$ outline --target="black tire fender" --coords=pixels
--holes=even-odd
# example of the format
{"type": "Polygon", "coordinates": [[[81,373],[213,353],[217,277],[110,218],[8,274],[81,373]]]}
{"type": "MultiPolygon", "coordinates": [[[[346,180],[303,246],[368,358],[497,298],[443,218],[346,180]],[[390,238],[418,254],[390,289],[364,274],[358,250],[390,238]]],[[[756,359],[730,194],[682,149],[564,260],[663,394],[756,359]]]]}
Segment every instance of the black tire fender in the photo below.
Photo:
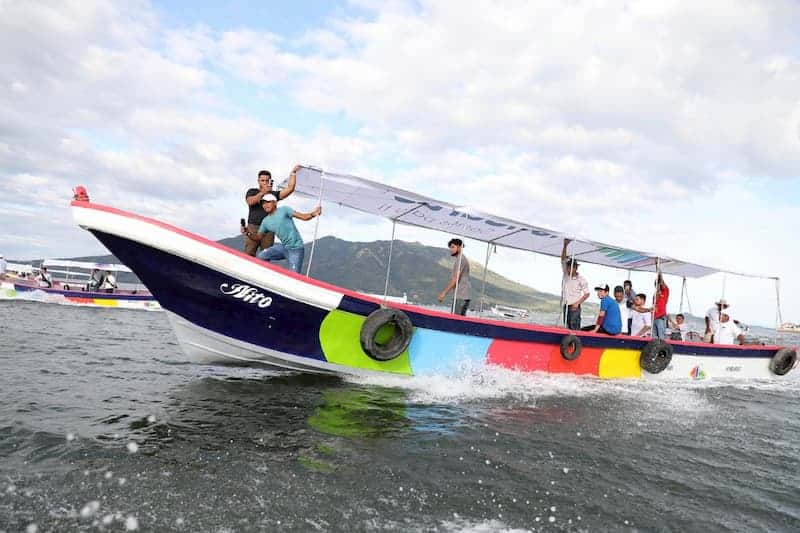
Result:
{"type": "Polygon", "coordinates": [[[659,339],[653,339],[642,348],[640,355],[640,367],[644,370],[651,374],[658,374],[667,368],[671,361],[673,353],[673,348],[670,344],[659,339]]]}
{"type": "Polygon", "coordinates": [[[783,376],[793,369],[797,361],[797,353],[795,349],[783,348],[776,353],[771,360],[769,366],[771,372],[776,375],[783,376]]]}
{"type": "Polygon", "coordinates": [[[363,350],[369,357],[379,361],[388,361],[397,357],[409,346],[413,332],[413,325],[407,314],[400,310],[389,308],[382,308],[374,311],[369,315],[361,326],[360,335],[360,343],[363,350]],[[376,339],[376,335],[380,329],[391,323],[395,327],[392,337],[384,343],[379,343],[376,339]]]}
{"type": "Polygon", "coordinates": [[[582,343],[579,337],[573,334],[568,334],[561,339],[560,346],[560,352],[563,358],[567,360],[575,360],[580,356],[582,349],[582,343]]]}

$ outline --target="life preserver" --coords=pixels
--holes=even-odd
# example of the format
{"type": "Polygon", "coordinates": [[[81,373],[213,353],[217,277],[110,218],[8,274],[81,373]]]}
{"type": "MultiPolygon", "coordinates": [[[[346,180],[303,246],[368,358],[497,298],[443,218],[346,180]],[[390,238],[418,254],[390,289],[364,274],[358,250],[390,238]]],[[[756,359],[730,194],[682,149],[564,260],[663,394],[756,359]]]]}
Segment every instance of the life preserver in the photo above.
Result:
{"type": "Polygon", "coordinates": [[[642,349],[640,355],[640,367],[644,370],[651,374],[658,374],[667,368],[670,364],[673,353],[673,348],[670,344],[658,339],[654,339],[647,343],[642,349]]]}
{"type": "Polygon", "coordinates": [[[797,353],[795,349],[783,348],[776,353],[771,360],[769,366],[772,373],[776,375],[783,376],[793,369],[797,361],[797,353]]]}
{"type": "MultiPolygon", "coordinates": [[[[410,343],[413,332],[413,325],[410,319],[403,311],[389,308],[382,308],[374,311],[365,319],[360,331],[360,343],[364,352],[373,359],[380,361],[388,361],[397,357],[407,348],[410,343]],[[393,325],[391,335],[386,339],[376,337],[380,330],[389,325],[393,325]]],[[[387,332],[382,332],[381,337],[390,334],[387,332]]]]}
{"type": "Polygon", "coordinates": [[[560,352],[563,358],[567,360],[575,360],[580,356],[582,349],[582,343],[579,337],[572,334],[568,334],[563,337],[560,344],[560,352]]]}

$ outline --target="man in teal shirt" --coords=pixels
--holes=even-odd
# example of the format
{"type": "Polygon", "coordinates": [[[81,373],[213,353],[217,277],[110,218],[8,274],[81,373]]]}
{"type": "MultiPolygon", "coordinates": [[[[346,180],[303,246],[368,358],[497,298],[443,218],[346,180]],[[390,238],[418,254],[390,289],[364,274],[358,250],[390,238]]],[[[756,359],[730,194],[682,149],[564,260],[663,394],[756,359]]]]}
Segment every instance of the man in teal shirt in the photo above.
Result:
{"type": "Polygon", "coordinates": [[[259,241],[268,232],[273,232],[281,242],[259,252],[256,257],[262,260],[269,262],[287,259],[290,269],[297,273],[301,272],[304,256],[304,245],[303,240],[294,223],[293,218],[296,218],[307,221],[321,214],[321,205],[309,213],[298,212],[287,206],[277,207],[277,198],[272,192],[262,196],[261,203],[262,207],[267,213],[260,225],[258,233],[254,234],[246,228],[242,228],[242,233],[252,240],[259,241]]]}

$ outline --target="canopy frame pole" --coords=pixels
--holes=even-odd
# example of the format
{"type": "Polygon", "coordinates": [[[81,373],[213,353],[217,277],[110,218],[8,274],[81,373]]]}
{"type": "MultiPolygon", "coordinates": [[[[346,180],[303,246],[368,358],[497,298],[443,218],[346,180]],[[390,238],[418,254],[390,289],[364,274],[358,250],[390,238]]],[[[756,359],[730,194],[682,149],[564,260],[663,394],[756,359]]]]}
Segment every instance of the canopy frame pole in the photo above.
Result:
{"type": "Polygon", "coordinates": [[[455,314],[456,303],[461,271],[462,260],[463,254],[463,244],[461,248],[458,255],[458,261],[456,275],[456,282],[453,294],[453,298],[452,309],[451,313],[455,314]]]}
{"type": "Polygon", "coordinates": [[[658,283],[658,277],[660,273],[660,258],[656,257],[656,284],[653,296],[653,304],[651,314],[651,324],[650,337],[654,339],[654,335],[656,304],[656,300],[659,288],[658,283]]]}
{"type": "Polygon", "coordinates": [[[387,268],[383,298],[383,304],[386,304],[388,297],[388,291],[391,271],[391,267],[393,256],[393,247],[395,236],[397,220],[402,217],[425,205],[424,203],[420,203],[420,204],[406,211],[392,219],[392,234],[390,244],[387,268]]]}
{"type": "Polygon", "coordinates": [[[723,272],[722,289],[722,293],[721,298],[724,299],[726,292],[726,290],[727,272],[723,272]]]}
{"type": "Polygon", "coordinates": [[[488,240],[484,266],[482,282],[482,287],[481,298],[479,306],[479,313],[483,313],[483,308],[485,296],[486,284],[488,266],[491,250],[492,242],[488,240]]]}
{"type": "Polygon", "coordinates": [[[388,297],[388,293],[391,270],[391,267],[393,255],[393,246],[395,238],[396,225],[396,221],[394,218],[392,221],[392,234],[390,243],[389,252],[385,282],[384,292],[383,297],[383,302],[385,306],[388,297]]]}
{"type": "MultiPolygon", "coordinates": [[[[310,273],[312,265],[318,233],[319,226],[320,220],[320,216],[317,216],[315,225],[314,234],[309,256],[309,261],[307,267],[306,277],[310,277],[310,273]]],[[[322,206],[321,205],[323,198],[325,183],[325,171],[321,171],[320,176],[320,190],[318,200],[318,206],[322,206]]]]}
{"type": "Polygon", "coordinates": [[[782,324],[782,318],[780,296],[780,278],[776,276],[775,280],[776,298],[776,326],[775,345],[780,341],[782,342],[783,338],[782,332],[778,331],[782,324]]]}

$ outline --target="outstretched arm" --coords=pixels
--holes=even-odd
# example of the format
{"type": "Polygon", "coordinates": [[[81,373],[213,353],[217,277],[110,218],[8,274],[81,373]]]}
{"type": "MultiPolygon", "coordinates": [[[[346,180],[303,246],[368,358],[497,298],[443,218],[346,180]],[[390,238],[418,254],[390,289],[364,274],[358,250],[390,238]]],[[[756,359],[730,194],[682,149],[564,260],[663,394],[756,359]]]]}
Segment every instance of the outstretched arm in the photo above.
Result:
{"type": "Polygon", "coordinates": [[[301,168],[300,165],[295,165],[295,166],[289,176],[287,187],[277,192],[278,197],[279,201],[284,199],[290,195],[295,191],[296,183],[297,171],[301,168]]]}
{"type": "Polygon", "coordinates": [[[293,212],[292,216],[301,220],[307,221],[321,214],[321,206],[317,206],[312,212],[308,213],[303,213],[296,211],[293,212]]]}
{"type": "Polygon", "coordinates": [[[567,249],[568,245],[572,242],[571,239],[564,238],[563,245],[561,254],[561,258],[562,270],[565,274],[569,273],[566,266],[567,256],[567,249]]]}

